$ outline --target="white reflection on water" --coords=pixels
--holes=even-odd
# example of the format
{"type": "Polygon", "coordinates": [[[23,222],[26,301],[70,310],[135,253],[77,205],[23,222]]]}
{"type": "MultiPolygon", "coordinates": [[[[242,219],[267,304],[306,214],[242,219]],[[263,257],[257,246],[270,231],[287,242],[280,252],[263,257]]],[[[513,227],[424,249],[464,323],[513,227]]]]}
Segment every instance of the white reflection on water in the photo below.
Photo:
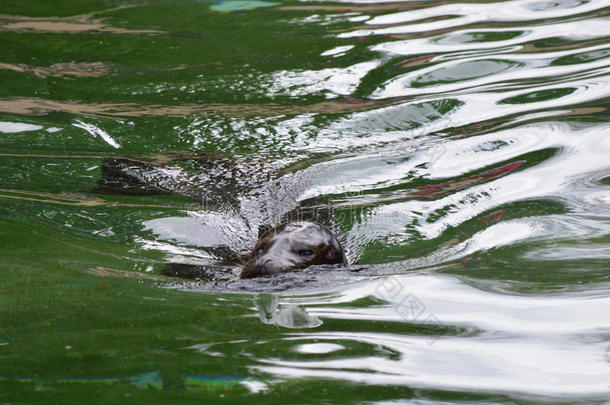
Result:
{"type": "Polygon", "coordinates": [[[0,121],[0,132],[7,133],[13,133],[20,132],[33,131],[38,130],[43,128],[42,126],[17,122],[6,122],[0,121]]]}
{"type": "MultiPolygon", "coordinates": [[[[423,160],[426,156],[401,161],[400,156],[377,154],[355,158],[340,159],[324,164],[336,174],[331,178],[323,177],[303,194],[302,198],[349,191],[356,191],[400,183],[402,178],[411,170],[425,162],[427,166],[419,171],[422,177],[433,179],[452,178],[508,161],[519,161],[527,153],[545,150],[556,150],[553,156],[529,168],[479,184],[472,184],[468,187],[431,200],[414,199],[408,190],[390,195],[372,194],[365,196],[367,204],[381,201],[385,204],[372,207],[348,233],[348,239],[365,237],[371,240],[400,235],[406,238],[414,230],[422,237],[430,239],[438,236],[449,227],[454,227],[493,208],[514,202],[545,198],[561,201],[570,209],[569,213],[548,217],[539,216],[528,219],[527,223],[506,223],[493,226],[453,249],[454,254],[444,250],[445,261],[454,255],[461,256],[479,250],[529,239],[533,237],[546,239],[588,236],[604,236],[607,232],[607,224],[603,221],[586,221],[583,217],[588,211],[601,217],[610,216],[607,201],[608,191],[591,184],[583,186],[582,181],[593,173],[602,173],[609,168],[610,144],[610,127],[544,123],[528,125],[463,139],[447,140],[443,143],[444,151],[441,157],[430,161],[423,160]],[[501,143],[503,147],[489,149],[481,146],[501,143]],[[446,211],[440,218],[432,219],[440,209],[446,211]],[[599,197],[593,199],[592,192],[599,197]],[[517,227],[509,230],[504,227],[517,227]]],[[[408,157],[414,153],[404,150],[402,158],[408,157]]]]}
{"type": "Polygon", "coordinates": [[[334,98],[340,95],[348,95],[354,92],[362,79],[366,74],[381,64],[380,60],[359,63],[345,68],[329,68],[315,71],[311,70],[305,71],[280,71],[273,74],[271,86],[267,89],[268,95],[273,96],[282,95],[286,95],[294,97],[325,92],[326,98],[334,98]]]}
{"type": "Polygon", "coordinates": [[[329,56],[338,57],[343,55],[349,51],[350,50],[354,48],[354,45],[348,45],[344,46],[339,46],[328,50],[320,54],[320,56],[329,56]]]}
{"type": "Polygon", "coordinates": [[[189,217],[167,217],[148,220],[143,223],[145,230],[152,232],[161,243],[153,243],[144,239],[139,242],[145,243],[145,247],[165,250],[171,253],[176,253],[188,251],[190,256],[215,258],[201,251],[197,254],[197,249],[188,249],[188,247],[228,247],[234,252],[246,253],[251,246],[257,239],[256,229],[251,228],[247,222],[234,212],[226,210],[217,212],[207,211],[198,212],[188,211],[189,217]],[[184,245],[184,247],[175,246],[176,244],[184,245]],[[163,242],[171,242],[170,245],[163,242]]]}
{"type": "Polygon", "coordinates": [[[72,125],[78,128],[84,129],[86,131],[95,138],[99,136],[99,137],[109,145],[117,149],[122,146],[114,140],[107,132],[100,128],[92,124],[89,124],[78,120],[72,125]]]}
{"type": "MultiPolygon", "coordinates": [[[[375,98],[383,98],[410,95],[441,93],[445,94],[466,88],[475,89],[488,86],[493,83],[505,83],[515,80],[522,80],[535,75],[540,81],[549,77],[554,78],[586,72],[589,77],[601,73],[607,72],[608,60],[603,59],[587,63],[579,63],[561,66],[552,66],[553,62],[560,58],[574,54],[574,50],[568,51],[513,55],[506,54],[492,57],[477,57],[454,61],[449,61],[423,68],[407,74],[398,76],[383,84],[371,96],[375,98]]],[[[581,49],[582,53],[608,50],[606,45],[581,49]]]]}
{"type": "MultiPolygon", "coordinates": [[[[322,377],[379,385],[402,385],[479,391],[512,392],[556,396],[562,395],[596,397],[610,394],[610,364],[604,355],[610,344],[605,337],[609,330],[607,315],[602,309],[610,307],[610,297],[602,287],[596,290],[549,296],[517,296],[487,292],[465,284],[456,278],[438,275],[393,275],[407,292],[417,297],[444,327],[456,327],[456,332],[445,332],[432,342],[420,332],[415,332],[396,311],[396,306],[403,296],[397,294],[395,302],[355,307],[346,304],[366,297],[376,290],[377,281],[367,282],[354,287],[314,294],[284,296],[283,300],[306,307],[309,313],[324,319],[353,320],[354,325],[367,321],[405,323],[405,333],[326,331],[302,333],[285,333],[284,340],[294,342],[294,349],[306,356],[305,343],[313,340],[332,345],[336,342],[354,341],[368,345],[373,349],[368,355],[357,355],[353,351],[335,352],[328,358],[320,357],[323,351],[311,351],[317,356],[311,360],[285,360],[278,357],[261,357],[252,369],[282,378],[299,377],[322,377]],[[398,358],[381,355],[383,351],[399,353],[398,358]]],[[[416,319],[412,324],[417,324],[424,320],[416,319]]]]}
{"type": "MultiPolygon", "coordinates": [[[[387,28],[367,29],[356,30],[339,36],[344,38],[356,36],[394,34],[398,34],[435,31],[485,21],[537,21],[574,15],[574,13],[585,13],[601,9],[610,5],[609,0],[599,0],[587,2],[580,2],[579,7],[555,8],[540,9],[536,10],[532,7],[535,3],[530,0],[518,1],[479,3],[472,4],[466,3],[450,4],[384,15],[367,20],[366,25],[393,25],[387,28]],[[415,21],[438,17],[440,16],[454,16],[439,21],[435,20],[423,23],[411,23],[415,21]]],[[[569,25],[564,22],[561,28],[554,30],[557,35],[571,32],[563,27],[569,25]]]]}

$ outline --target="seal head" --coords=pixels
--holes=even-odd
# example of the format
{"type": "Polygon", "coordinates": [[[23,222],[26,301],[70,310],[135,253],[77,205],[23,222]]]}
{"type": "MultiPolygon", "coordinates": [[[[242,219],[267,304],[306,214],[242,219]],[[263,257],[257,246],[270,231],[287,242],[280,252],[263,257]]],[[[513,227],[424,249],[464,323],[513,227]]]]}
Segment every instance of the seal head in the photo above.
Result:
{"type": "Polygon", "coordinates": [[[300,221],[279,225],[263,235],[256,244],[250,259],[241,272],[240,278],[250,278],[271,275],[282,272],[286,272],[299,269],[303,269],[311,265],[347,263],[344,251],[338,240],[326,227],[312,222],[300,221]]]}

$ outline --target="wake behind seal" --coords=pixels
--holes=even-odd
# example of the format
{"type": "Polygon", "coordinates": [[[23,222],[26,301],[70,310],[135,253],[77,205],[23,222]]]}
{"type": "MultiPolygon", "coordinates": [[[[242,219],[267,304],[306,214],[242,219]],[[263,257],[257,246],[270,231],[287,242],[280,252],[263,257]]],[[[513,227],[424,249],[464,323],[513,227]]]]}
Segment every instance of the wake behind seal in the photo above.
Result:
{"type": "Polygon", "coordinates": [[[313,222],[299,221],[279,225],[263,235],[258,241],[251,254],[250,259],[241,271],[240,278],[252,278],[303,269],[312,265],[329,264],[347,264],[345,253],[340,243],[332,232],[322,225],[313,222]]]}

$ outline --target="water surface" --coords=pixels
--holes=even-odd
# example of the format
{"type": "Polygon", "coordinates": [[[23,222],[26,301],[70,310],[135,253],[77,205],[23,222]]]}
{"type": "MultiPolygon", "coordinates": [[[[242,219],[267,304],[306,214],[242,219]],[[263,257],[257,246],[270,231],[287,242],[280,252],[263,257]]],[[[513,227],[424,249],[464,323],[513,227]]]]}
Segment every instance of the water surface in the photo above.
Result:
{"type": "Polygon", "coordinates": [[[610,1],[501,1],[485,2],[401,1],[140,1],[8,2],[0,4],[0,318],[0,399],[2,403],[151,401],[172,403],[216,400],[281,403],[605,403],[610,396],[610,41],[610,1]],[[316,219],[331,227],[345,244],[352,267],[327,274],[314,271],[245,285],[231,280],[262,230],[289,218],[316,219]],[[151,188],[138,193],[102,187],[105,166],[128,158],[134,174],[151,188]],[[167,277],[167,263],[211,266],[227,273],[220,283],[167,277]]]}

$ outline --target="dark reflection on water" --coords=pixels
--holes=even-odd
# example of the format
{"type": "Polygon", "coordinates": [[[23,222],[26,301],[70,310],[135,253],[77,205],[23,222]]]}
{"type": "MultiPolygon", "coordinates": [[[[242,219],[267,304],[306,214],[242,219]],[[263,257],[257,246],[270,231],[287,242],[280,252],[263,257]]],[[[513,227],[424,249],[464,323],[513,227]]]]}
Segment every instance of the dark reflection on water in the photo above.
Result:
{"type": "Polygon", "coordinates": [[[128,398],[173,402],[178,398],[281,402],[436,403],[604,403],[610,394],[609,263],[610,174],[609,73],[610,1],[392,2],[272,2],[246,1],[148,3],[118,8],[93,0],[83,3],[6,2],[0,8],[0,256],[0,399],[5,402],[57,401],[128,398]],[[266,280],[237,281],[236,274],[261,232],[281,221],[313,218],[331,228],[345,245],[351,265],[346,268],[315,268],[266,280]]]}

